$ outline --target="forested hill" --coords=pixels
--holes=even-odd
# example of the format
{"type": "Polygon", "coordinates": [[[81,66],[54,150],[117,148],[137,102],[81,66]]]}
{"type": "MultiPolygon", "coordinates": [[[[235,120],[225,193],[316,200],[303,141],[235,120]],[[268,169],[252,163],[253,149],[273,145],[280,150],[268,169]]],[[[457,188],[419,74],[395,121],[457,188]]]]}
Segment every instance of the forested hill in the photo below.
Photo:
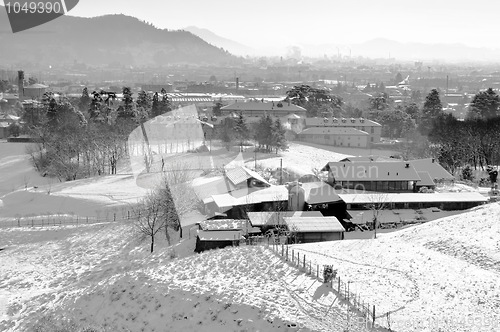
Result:
{"type": "Polygon", "coordinates": [[[64,16],[36,28],[13,34],[4,8],[0,8],[0,63],[7,64],[18,64],[24,62],[30,62],[36,64],[46,64],[83,62],[90,65],[119,64],[135,66],[152,65],[185,64],[216,65],[238,63],[240,59],[219,48],[209,44],[200,38],[187,31],[176,31],[162,30],[133,17],[122,15],[109,15],[92,18],[85,18],[64,16]]]}

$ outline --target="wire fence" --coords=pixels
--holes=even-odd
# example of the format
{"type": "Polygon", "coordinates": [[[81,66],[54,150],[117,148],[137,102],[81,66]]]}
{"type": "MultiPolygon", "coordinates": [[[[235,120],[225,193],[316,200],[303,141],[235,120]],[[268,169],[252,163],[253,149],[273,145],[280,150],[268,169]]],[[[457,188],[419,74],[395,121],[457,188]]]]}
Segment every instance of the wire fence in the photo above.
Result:
{"type": "Polygon", "coordinates": [[[306,274],[316,278],[319,282],[327,283],[332,289],[339,299],[345,301],[347,305],[351,307],[351,312],[357,312],[368,323],[374,328],[376,325],[376,305],[365,300],[359,293],[351,292],[350,287],[351,281],[347,280],[342,280],[339,276],[333,275],[329,277],[325,275],[324,271],[327,266],[325,265],[322,266],[307,259],[306,254],[301,254],[299,250],[289,249],[289,245],[283,244],[278,244],[271,241],[268,245],[273,251],[285,261],[294,266],[306,274]]]}
{"type": "Polygon", "coordinates": [[[77,225],[92,224],[132,220],[136,220],[140,216],[140,212],[128,210],[109,209],[111,210],[97,210],[95,216],[82,216],[71,213],[54,213],[48,212],[44,214],[32,215],[18,215],[12,218],[6,218],[0,219],[0,228],[27,227],[38,227],[61,226],[77,225]]]}

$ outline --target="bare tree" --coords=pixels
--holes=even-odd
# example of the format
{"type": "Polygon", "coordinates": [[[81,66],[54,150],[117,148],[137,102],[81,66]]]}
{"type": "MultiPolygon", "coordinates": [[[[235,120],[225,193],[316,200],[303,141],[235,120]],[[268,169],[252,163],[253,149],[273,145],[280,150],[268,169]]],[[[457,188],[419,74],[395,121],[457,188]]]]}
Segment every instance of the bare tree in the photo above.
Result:
{"type": "Polygon", "coordinates": [[[164,206],[161,195],[159,195],[158,191],[150,191],[137,206],[134,211],[137,216],[136,226],[143,238],[149,237],[151,240],[151,245],[150,249],[152,254],[154,249],[155,235],[165,228],[164,206]]]}
{"type": "Polygon", "coordinates": [[[388,195],[389,194],[385,193],[374,192],[367,194],[369,203],[366,204],[365,207],[371,210],[373,214],[373,221],[374,235],[375,239],[377,235],[377,228],[379,224],[378,221],[379,216],[382,210],[386,209],[389,203],[388,200],[388,195]]]}

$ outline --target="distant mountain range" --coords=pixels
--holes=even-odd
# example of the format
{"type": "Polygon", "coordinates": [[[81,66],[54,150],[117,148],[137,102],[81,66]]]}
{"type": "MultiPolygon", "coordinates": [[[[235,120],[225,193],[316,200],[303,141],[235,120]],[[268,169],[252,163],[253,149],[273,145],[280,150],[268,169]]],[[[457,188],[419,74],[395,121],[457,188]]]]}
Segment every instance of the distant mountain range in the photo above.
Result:
{"type": "Polygon", "coordinates": [[[159,29],[149,24],[132,17],[123,15],[109,15],[92,18],[84,18],[68,16],[64,16],[45,24],[29,30],[12,34],[5,8],[0,8],[0,63],[5,65],[26,62],[37,64],[73,63],[76,61],[91,65],[116,64],[135,66],[178,64],[204,64],[208,65],[221,64],[239,64],[240,59],[223,50],[208,43],[199,37],[187,31],[172,31],[159,29]]]}
{"type": "Polygon", "coordinates": [[[240,55],[240,56],[253,55],[257,54],[256,50],[250,47],[235,41],[222,37],[207,29],[199,28],[194,26],[190,26],[183,29],[183,30],[188,31],[201,38],[214,46],[221,47],[226,50],[233,54],[240,55]]]}

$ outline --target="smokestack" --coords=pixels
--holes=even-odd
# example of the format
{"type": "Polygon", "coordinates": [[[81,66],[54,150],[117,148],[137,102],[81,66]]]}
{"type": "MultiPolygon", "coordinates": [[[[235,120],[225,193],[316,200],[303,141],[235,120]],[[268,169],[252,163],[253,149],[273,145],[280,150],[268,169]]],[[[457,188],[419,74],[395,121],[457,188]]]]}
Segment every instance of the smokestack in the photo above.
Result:
{"type": "Polygon", "coordinates": [[[240,90],[239,89],[239,79],[237,76],[236,81],[236,91],[240,90]]]}
{"type": "Polygon", "coordinates": [[[18,93],[19,99],[20,101],[24,100],[24,71],[20,70],[18,72],[18,93]]]}

